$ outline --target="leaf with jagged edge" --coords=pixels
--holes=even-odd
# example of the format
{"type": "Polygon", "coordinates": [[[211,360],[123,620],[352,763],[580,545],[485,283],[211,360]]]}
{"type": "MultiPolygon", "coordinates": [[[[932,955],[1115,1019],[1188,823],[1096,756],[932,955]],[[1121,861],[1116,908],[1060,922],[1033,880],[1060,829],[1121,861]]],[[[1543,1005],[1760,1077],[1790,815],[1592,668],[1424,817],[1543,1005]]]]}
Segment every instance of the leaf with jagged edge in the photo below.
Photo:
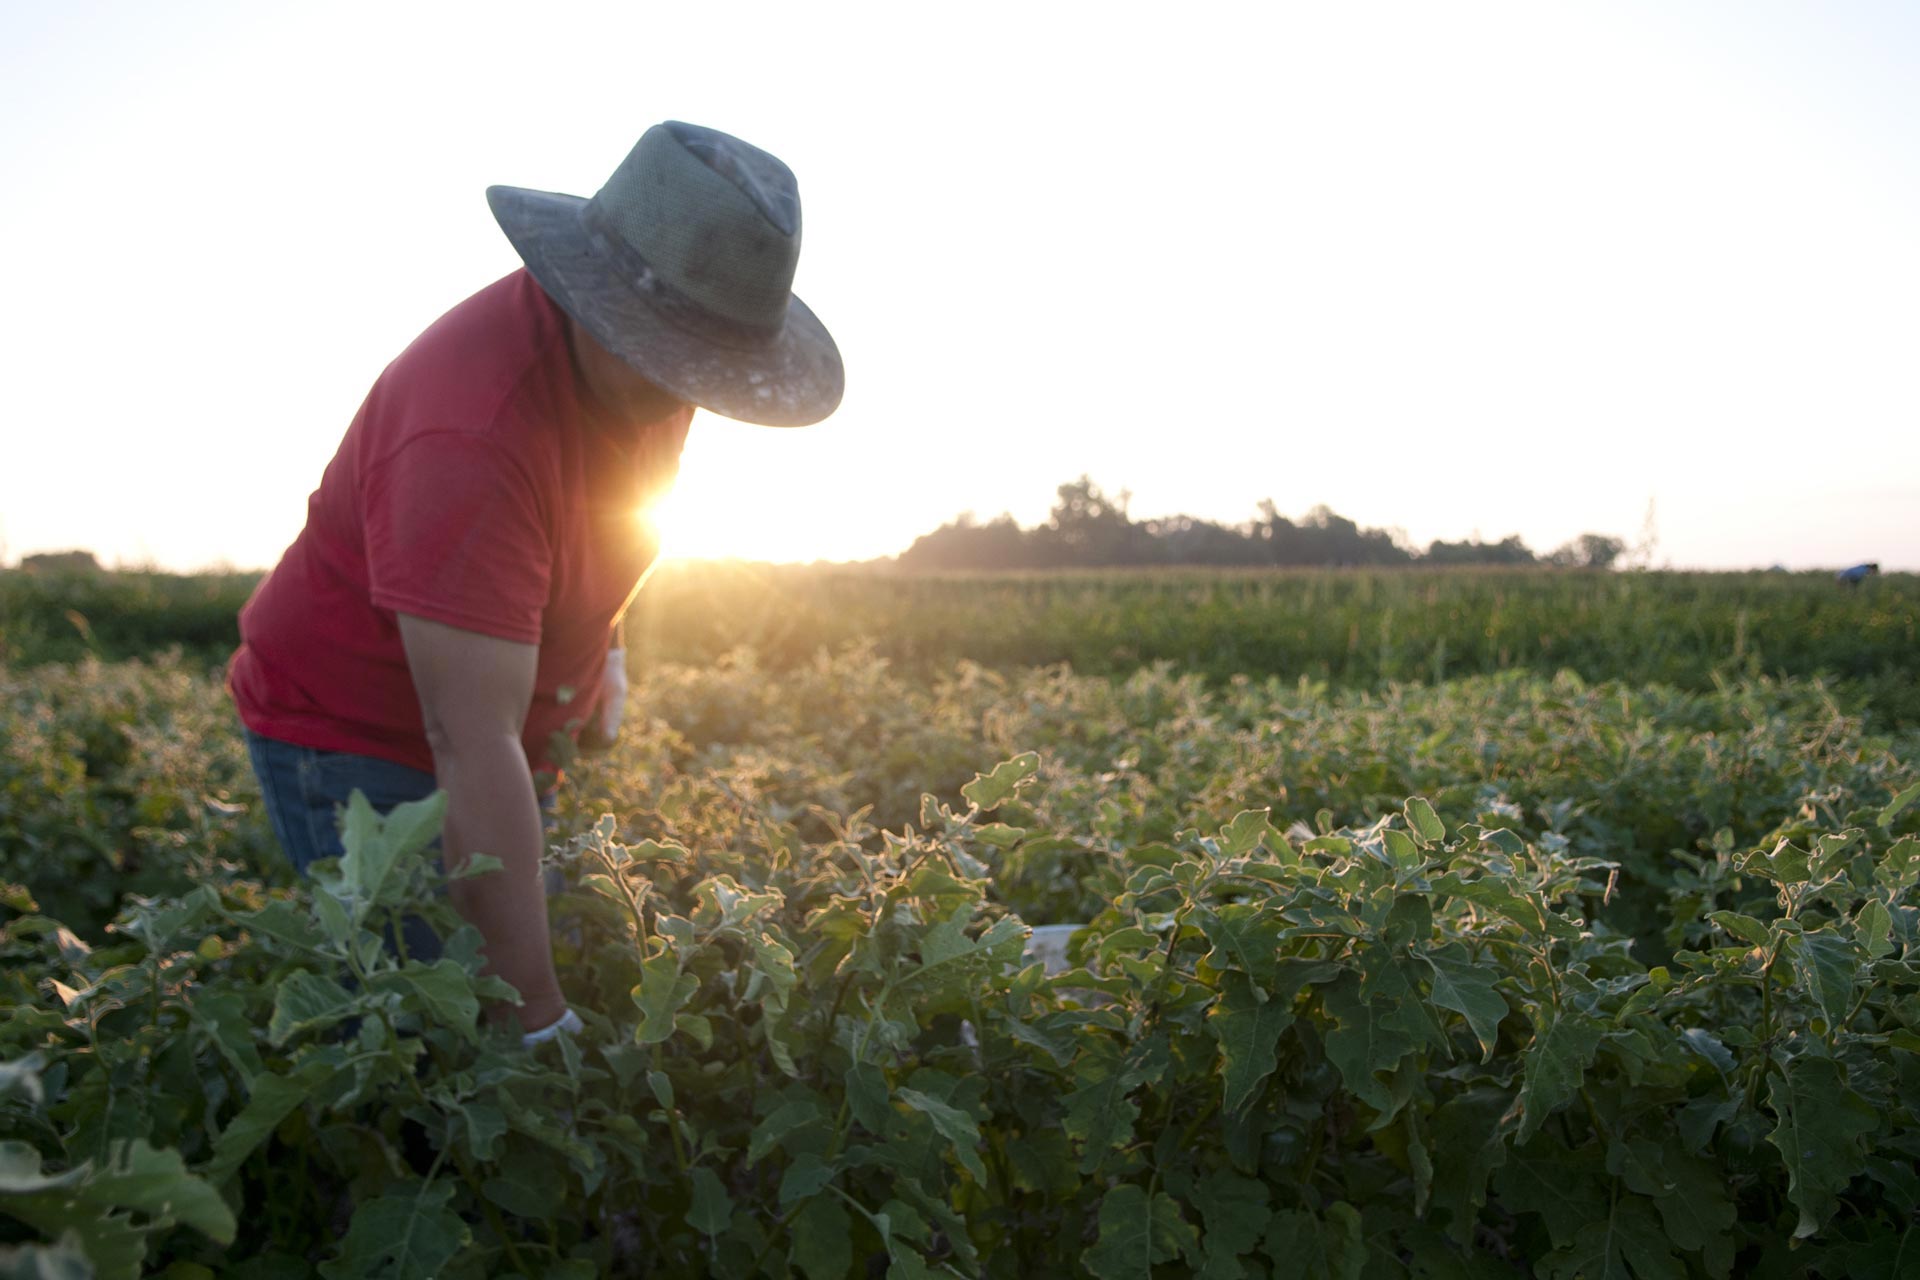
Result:
{"type": "Polygon", "coordinates": [[[1534,896],[1513,892],[1501,878],[1486,874],[1469,880],[1454,872],[1449,872],[1432,880],[1432,892],[1436,895],[1451,895],[1488,909],[1520,925],[1532,935],[1545,935],[1549,931],[1548,912],[1534,896]]]}
{"type": "Polygon", "coordinates": [[[341,828],[343,855],[339,862],[341,897],[348,903],[355,924],[363,920],[371,906],[398,906],[398,894],[407,879],[394,873],[407,861],[421,854],[441,833],[445,819],[446,794],[438,790],[427,798],[397,805],[383,818],[377,814],[363,793],[356,789],[349,798],[341,828]]]}
{"type": "Polygon", "coordinates": [[[1225,1170],[1213,1170],[1202,1180],[1189,1200],[1199,1208],[1203,1226],[1200,1242],[1204,1263],[1197,1280],[1241,1280],[1247,1274],[1237,1258],[1258,1248],[1272,1216],[1268,1207],[1269,1191],[1266,1183],[1225,1170]]]}
{"type": "Polygon", "coordinates": [[[1432,970],[1431,997],[1432,1004],[1462,1014],[1483,1050],[1483,1062],[1491,1060],[1497,1044],[1499,1024],[1509,1011],[1507,1002],[1494,987],[1494,976],[1485,965],[1474,963],[1460,944],[1451,943],[1421,956],[1432,970]]]}
{"type": "Polygon", "coordinates": [[[1429,845],[1442,843],[1445,838],[1445,828],[1430,802],[1423,797],[1413,795],[1404,802],[1404,813],[1409,824],[1421,840],[1429,845]]]}
{"type": "Polygon", "coordinates": [[[1778,1123],[1766,1139],[1780,1151],[1789,1173],[1789,1197],[1801,1213],[1793,1237],[1803,1238],[1816,1233],[1837,1208],[1838,1195],[1866,1165],[1858,1139],[1880,1125],[1879,1115],[1867,1100],[1845,1086],[1839,1065],[1830,1059],[1804,1055],[1791,1059],[1782,1072],[1769,1078],[1768,1104],[1778,1123]]]}
{"type": "Polygon", "coordinates": [[[1857,937],[1871,960],[1879,960],[1891,953],[1893,946],[1891,935],[1893,925],[1892,916],[1885,904],[1876,899],[1869,899],[1856,914],[1854,924],[1857,937]]]}
{"type": "Polygon", "coordinates": [[[1902,811],[1920,799],[1920,782],[1907,787],[1897,794],[1878,816],[1877,821],[1881,827],[1888,828],[1902,811]]]}
{"type": "Polygon", "coordinates": [[[301,969],[288,976],[277,988],[268,1027],[269,1042],[278,1048],[299,1032],[329,1027],[362,1010],[366,1004],[363,996],[357,996],[332,979],[301,969]]]}
{"type": "Polygon", "coordinates": [[[961,795],[981,811],[991,811],[1012,797],[1021,785],[1038,773],[1041,758],[1034,752],[1024,752],[997,765],[987,774],[976,775],[974,780],[962,786],[961,795]]]}
{"type": "Polygon", "coordinates": [[[1502,1209],[1509,1213],[1531,1212],[1539,1215],[1556,1247],[1570,1248],[1581,1229],[1605,1216],[1610,1199],[1611,1177],[1606,1171],[1602,1151],[1592,1144],[1569,1149],[1549,1129],[1524,1147],[1513,1147],[1492,1181],[1502,1209]]]}
{"type": "Polygon", "coordinates": [[[1671,1135],[1664,1145],[1647,1139],[1632,1139],[1609,1146],[1609,1166],[1631,1190],[1648,1197],[1660,1213],[1666,1236],[1680,1249],[1690,1251],[1704,1250],[1717,1240],[1732,1241],[1726,1236],[1737,1218],[1734,1204],[1727,1198],[1724,1173],[1715,1163],[1683,1151],[1671,1135]]]}
{"type": "Polygon", "coordinates": [[[1109,1152],[1132,1138],[1140,1108],[1128,1096],[1135,1087],[1159,1080],[1170,1060],[1169,1043],[1164,1035],[1156,1035],[1123,1053],[1102,1042],[1100,1048],[1082,1055],[1074,1064],[1074,1077],[1083,1083],[1066,1096],[1062,1127],[1069,1137],[1082,1142],[1081,1173],[1094,1173],[1109,1152]]]}
{"type": "Polygon", "coordinates": [[[1200,907],[1193,916],[1212,946],[1205,963],[1220,971],[1241,971],[1254,980],[1251,989],[1256,999],[1264,1003],[1266,997],[1265,986],[1272,981],[1278,964],[1277,951],[1279,936],[1286,923],[1277,912],[1263,904],[1249,902],[1226,903],[1216,908],[1200,907]]]}
{"type": "Polygon", "coordinates": [[[1320,1214],[1288,1209],[1274,1214],[1262,1245],[1263,1251],[1276,1265],[1275,1274],[1290,1277],[1310,1277],[1314,1280],[1361,1280],[1368,1256],[1363,1222],[1356,1208],[1344,1201],[1335,1201],[1320,1214]]]}
{"type": "Polygon", "coordinates": [[[679,957],[670,950],[641,961],[642,979],[632,990],[631,996],[642,1017],[635,1031],[636,1042],[642,1044],[662,1043],[672,1036],[676,1023],[676,1015],[692,998],[699,988],[698,976],[681,973],[679,957]]]}
{"type": "Polygon", "coordinates": [[[438,1025],[467,1033],[469,1040],[475,1036],[480,1004],[474,989],[474,978],[454,960],[442,958],[430,964],[412,963],[399,968],[374,974],[368,982],[369,990],[381,993],[395,993],[413,997],[438,1025]]]}
{"type": "Polygon", "coordinates": [[[973,1116],[919,1090],[903,1087],[893,1091],[894,1099],[927,1116],[939,1133],[950,1143],[956,1157],[979,1185],[986,1186],[988,1182],[986,1171],[977,1150],[980,1137],[978,1125],[973,1116]]]}
{"type": "Polygon", "coordinates": [[[1221,974],[1221,995],[1208,1012],[1206,1024],[1220,1044],[1223,1066],[1222,1074],[1223,1104],[1229,1114],[1237,1113],[1257,1097],[1260,1086],[1276,1067],[1275,1052],[1281,1035],[1294,1020],[1293,1004],[1297,993],[1307,985],[1333,980],[1342,970],[1334,963],[1286,960],[1268,1000],[1259,1001],[1244,974],[1228,972],[1221,974]]]}
{"type": "Polygon", "coordinates": [[[1359,980],[1345,976],[1321,995],[1325,1012],[1339,1024],[1324,1033],[1325,1051],[1349,1090],[1374,1109],[1383,1113],[1394,1109],[1392,1094],[1376,1076],[1376,1072],[1393,1071],[1415,1048],[1415,1039],[1398,1025],[1393,1004],[1385,1000],[1363,1000],[1359,994],[1359,980]]]}
{"type": "Polygon", "coordinates": [[[827,1124],[828,1117],[818,1101],[810,1097],[785,1102],[760,1121],[752,1133],[747,1157],[749,1164],[756,1164],[776,1148],[780,1148],[791,1135],[807,1128],[827,1124]]]}
{"type": "Polygon", "coordinates": [[[1882,856],[1874,871],[1875,883],[1895,889],[1903,889],[1920,880],[1920,837],[1909,835],[1895,842],[1882,856]]]}
{"type": "Polygon", "coordinates": [[[724,1233],[729,1227],[733,1210],[732,1199],[717,1174],[703,1164],[690,1171],[691,1201],[686,1223],[702,1234],[711,1237],[724,1233]]]}
{"type": "Polygon", "coordinates": [[[1469,1242],[1480,1209],[1485,1206],[1488,1179],[1507,1159],[1505,1114],[1511,1101],[1504,1090],[1480,1087],[1455,1095],[1435,1110],[1430,1125],[1435,1165],[1432,1206],[1449,1214],[1449,1235],[1460,1244],[1469,1242]]]}
{"type": "Polygon", "coordinates": [[[232,1243],[237,1225],[230,1209],[210,1182],[189,1172],[177,1150],[152,1148],[144,1139],[114,1142],[105,1159],[55,1174],[43,1173],[39,1152],[22,1142],[0,1142],[0,1198],[7,1214],[58,1240],[71,1230],[98,1274],[111,1280],[137,1277],[146,1253],[146,1239],[179,1221],[220,1243],[232,1243]],[[128,1211],[144,1215],[137,1227],[126,1217],[128,1211]]]}
{"type": "Polygon", "coordinates": [[[202,1172],[213,1186],[220,1187],[275,1130],[286,1117],[332,1078],[339,1066],[324,1057],[305,1058],[289,1075],[262,1074],[254,1079],[247,1103],[216,1139],[211,1159],[202,1172]]]}
{"type": "Polygon", "coordinates": [[[810,1280],[842,1280],[848,1274],[853,1262],[851,1240],[853,1221],[837,1197],[823,1194],[807,1201],[795,1216],[790,1228],[792,1243],[789,1260],[810,1280]]]}
{"type": "Polygon", "coordinates": [[[1830,1028],[1837,1029],[1853,1004],[1855,976],[1859,968],[1860,958],[1852,943],[1826,930],[1799,935],[1791,940],[1790,949],[1800,984],[1820,1009],[1830,1028]]]}
{"type": "Polygon", "coordinates": [[[1672,1253],[1657,1217],[1648,1202],[1632,1195],[1620,1195],[1604,1218],[1581,1227],[1572,1243],[1541,1261],[1538,1274],[1546,1280],[1686,1280],[1686,1268],[1672,1253]]]}
{"type": "Polygon", "coordinates": [[[1534,1040],[1523,1056],[1523,1081],[1515,1104],[1522,1115],[1515,1143],[1525,1144],[1550,1114],[1577,1096],[1606,1028],[1600,1020],[1571,1008],[1543,1009],[1537,1014],[1548,1019],[1544,1028],[1537,1027],[1534,1040]]]}
{"type": "Polygon", "coordinates": [[[1219,830],[1216,838],[1219,851],[1227,858],[1242,857],[1253,852],[1270,836],[1277,835],[1270,821],[1270,809],[1262,808],[1243,810],[1219,830]]]}
{"type": "Polygon", "coordinates": [[[1101,1201],[1098,1217],[1099,1236],[1094,1246],[1085,1253],[1083,1263],[1098,1280],[1151,1280],[1153,1266],[1180,1258],[1191,1258],[1198,1244],[1197,1233],[1181,1212],[1179,1204],[1164,1192],[1149,1193],[1135,1184],[1124,1183],[1111,1189],[1101,1201]]]}
{"type": "Polygon", "coordinates": [[[472,1239],[466,1223],[448,1206],[455,1187],[448,1181],[419,1184],[418,1189],[384,1195],[358,1205],[336,1258],[319,1265],[320,1274],[330,1280],[348,1280],[377,1275],[386,1280],[433,1280],[472,1239]]]}

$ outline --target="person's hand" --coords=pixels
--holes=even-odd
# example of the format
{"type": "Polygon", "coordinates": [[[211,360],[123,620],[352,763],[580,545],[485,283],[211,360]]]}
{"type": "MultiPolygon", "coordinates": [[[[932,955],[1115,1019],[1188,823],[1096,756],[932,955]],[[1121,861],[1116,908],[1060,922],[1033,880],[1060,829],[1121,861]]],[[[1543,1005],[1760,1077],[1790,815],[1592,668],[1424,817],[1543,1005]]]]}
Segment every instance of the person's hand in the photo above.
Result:
{"type": "Polygon", "coordinates": [[[572,1035],[577,1034],[585,1028],[583,1022],[571,1008],[566,1008],[559,1019],[547,1026],[523,1034],[522,1039],[523,1047],[530,1048],[555,1039],[562,1034],[572,1035]]]}

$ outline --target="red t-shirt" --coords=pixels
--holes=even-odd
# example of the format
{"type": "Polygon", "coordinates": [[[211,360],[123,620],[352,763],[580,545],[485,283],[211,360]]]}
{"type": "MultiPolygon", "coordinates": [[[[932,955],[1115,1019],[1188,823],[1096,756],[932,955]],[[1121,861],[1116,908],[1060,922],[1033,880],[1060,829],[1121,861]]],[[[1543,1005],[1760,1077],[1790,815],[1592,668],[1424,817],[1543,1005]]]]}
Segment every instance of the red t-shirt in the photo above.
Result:
{"type": "Polygon", "coordinates": [[[637,517],[638,507],[672,481],[691,408],[642,429],[610,426],[577,392],[564,316],[523,269],[478,292],[434,323],[386,369],[367,396],[311,498],[306,526],[240,612],[241,645],[229,665],[228,682],[244,724],[259,734],[298,745],[377,757],[431,772],[434,765],[395,617],[400,612],[539,648],[536,685],[522,738],[532,769],[550,769],[549,739],[556,731],[575,736],[596,703],[612,628],[657,555],[657,541],[637,517]]]}

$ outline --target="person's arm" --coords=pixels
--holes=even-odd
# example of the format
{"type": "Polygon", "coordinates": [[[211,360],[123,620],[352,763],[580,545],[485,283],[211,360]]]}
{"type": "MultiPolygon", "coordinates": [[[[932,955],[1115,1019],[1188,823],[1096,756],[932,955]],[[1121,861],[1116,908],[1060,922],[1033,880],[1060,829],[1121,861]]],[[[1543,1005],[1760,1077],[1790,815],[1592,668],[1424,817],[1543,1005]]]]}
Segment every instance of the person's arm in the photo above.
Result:
{"type": "MultiPolygon", "coordinates": [[[[411,675],[419,696],[438,786],[448,794],[442,858],[448,871],[458,870],[475,853],[491,854],[505,865],[501,872],[453,882],[449,887],[455,909],[484,936],[488,970],[518,989],[525,1003],[516,1013],[524,1031],[549,1027],[567,1012],[552,962],[545,897],[539,866],[544,833],[529,766],[521,739],[534,688],[538,646],[502,640],[401,613],[398,620],[411,675]]],[[[501,1007],[492,1012],[498,1019],[515,1012],[501,1007]]]]}

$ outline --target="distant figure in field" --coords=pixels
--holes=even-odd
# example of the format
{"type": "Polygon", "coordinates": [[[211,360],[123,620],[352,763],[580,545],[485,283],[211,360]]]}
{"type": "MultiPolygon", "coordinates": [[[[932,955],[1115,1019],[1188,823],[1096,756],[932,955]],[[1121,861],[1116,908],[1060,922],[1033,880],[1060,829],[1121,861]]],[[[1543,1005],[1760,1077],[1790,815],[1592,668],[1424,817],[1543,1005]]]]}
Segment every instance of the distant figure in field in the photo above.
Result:
{"type": "Polygon", "coordinates": [[[1879,566],[1877,562],[1869,562],[1856,565],[1840,571],[1836,575],[1836,579],[1840,584],[1850,587],[1858,587],[1868,576],[1879,573],[1879,566]]]}

